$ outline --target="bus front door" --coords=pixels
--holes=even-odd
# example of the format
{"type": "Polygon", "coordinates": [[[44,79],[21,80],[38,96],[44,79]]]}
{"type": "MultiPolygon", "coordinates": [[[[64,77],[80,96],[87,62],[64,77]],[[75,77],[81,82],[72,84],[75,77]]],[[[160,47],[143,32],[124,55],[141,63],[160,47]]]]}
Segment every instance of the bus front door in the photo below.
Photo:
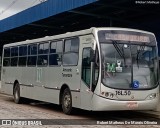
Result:
{"type": "Polygon", "coordinates": [[[92,86],[91,88],[92,78],[91,80],[92,76],[91,60],[92,44],[90,43],[87,43],[83,44],[83,46],[81,52],[82,50],[82,69],[81,74],[82,72],[81,77],[81,107],[82,109],[91,110],[92,108],[92,100],[93,92],[91,90],[92,86]]]}

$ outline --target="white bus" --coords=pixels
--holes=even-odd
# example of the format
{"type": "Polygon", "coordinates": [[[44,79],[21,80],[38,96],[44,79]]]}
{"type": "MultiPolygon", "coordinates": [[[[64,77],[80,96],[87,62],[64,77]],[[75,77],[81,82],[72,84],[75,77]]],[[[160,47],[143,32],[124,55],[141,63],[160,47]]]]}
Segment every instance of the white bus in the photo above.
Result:
{"type": "Polygon", "coordinates": [[[53,36],[48,36],[43,38],[8,44],[4,45],[3,49],[2,76],[2,84],[1,91],[4,93],[13,95],[15,103],[20,103],[26,98],[48,102],[61,105],[64,113],[69,114],[72,112],[72,108],[78,108],[87,110],[98,111],[125,110],[152,110],[156,108],[159,100],[159,77],[158,68],[159,70],[157,44],[154,33],[133,29],[117,28],[92,28],[90,29],[53,36]]]}

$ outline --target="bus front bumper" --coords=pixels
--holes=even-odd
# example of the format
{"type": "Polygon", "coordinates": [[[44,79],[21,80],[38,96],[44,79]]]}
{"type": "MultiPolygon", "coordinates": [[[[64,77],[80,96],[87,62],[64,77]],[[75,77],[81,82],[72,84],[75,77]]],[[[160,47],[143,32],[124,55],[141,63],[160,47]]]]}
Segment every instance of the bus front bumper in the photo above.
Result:
{"type": "Polygon", "coordinates": [[[159,97],[157,97],[151,100],[135,101],[127,101],[113,100],[104,98],[97,95],[94,95],[93,98],[93,105],[92,107],[93,111],[105,111],[120,110],[152,110],[156,109],[159,101],[159,97]]]}

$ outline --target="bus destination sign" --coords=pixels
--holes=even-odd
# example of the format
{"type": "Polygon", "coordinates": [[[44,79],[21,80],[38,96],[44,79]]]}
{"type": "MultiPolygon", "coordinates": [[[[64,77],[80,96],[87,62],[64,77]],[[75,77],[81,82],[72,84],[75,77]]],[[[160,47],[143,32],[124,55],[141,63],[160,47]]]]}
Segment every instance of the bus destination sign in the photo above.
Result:
{"type": "Polygon", "coordinates": [[[107,33],[105,35],[106,40],[114,40],[127,41],[142,42],[148,42],[149,44],[150,40],[148,36],[134,35],[121,34],[117,34],[107,33]]]}

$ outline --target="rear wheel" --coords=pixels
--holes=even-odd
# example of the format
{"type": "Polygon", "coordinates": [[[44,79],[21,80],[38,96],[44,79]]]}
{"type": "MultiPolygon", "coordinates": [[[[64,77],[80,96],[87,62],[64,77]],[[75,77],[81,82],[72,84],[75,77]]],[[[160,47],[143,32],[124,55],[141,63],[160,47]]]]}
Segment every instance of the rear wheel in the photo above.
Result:
{"type": "Polygon", "coordinates": [[[69,115],[70,113],[71,115],[72,107],[72,99],[70,90],[67,88],[66,88],[63,93],[62,100],[62,108],[64,113],[69,115]]]}
{"type": "Polygon", "coordinates": [[[20,96],[20,88],[19,83],[16,83],[13,91],[14,101],[14,102],[18,104],[21,103],[22,98],[20,96]]]}

